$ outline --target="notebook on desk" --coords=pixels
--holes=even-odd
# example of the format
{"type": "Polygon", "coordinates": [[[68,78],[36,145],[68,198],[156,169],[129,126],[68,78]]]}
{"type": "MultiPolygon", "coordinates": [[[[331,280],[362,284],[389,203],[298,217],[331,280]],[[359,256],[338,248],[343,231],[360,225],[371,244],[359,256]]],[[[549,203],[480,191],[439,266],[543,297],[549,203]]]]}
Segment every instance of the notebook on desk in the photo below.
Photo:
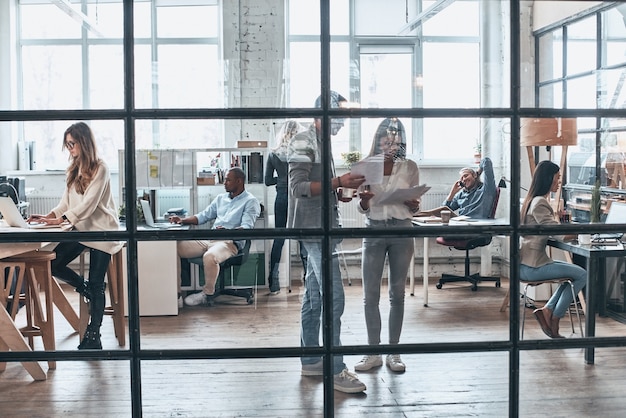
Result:
{"type": "Polygon", "coordinates": [[[173,224],[169,222],[155,222],[151,210],[149,202],[146,200],[141,199],[140,202],[142,209],[146,225],[149,227],[154,228],[165,229],[180,228],[183,226],[179,224],[173,224]]]}
{"type": "Polygon", "coordinates": [[[9,226],[30,229],[58,228],[63,226],[61,225],[52,225],[44,223],[28,223],[22,216],[11,198],[4,196],[0,196],[0,212],[4,220],[9,226]]]}

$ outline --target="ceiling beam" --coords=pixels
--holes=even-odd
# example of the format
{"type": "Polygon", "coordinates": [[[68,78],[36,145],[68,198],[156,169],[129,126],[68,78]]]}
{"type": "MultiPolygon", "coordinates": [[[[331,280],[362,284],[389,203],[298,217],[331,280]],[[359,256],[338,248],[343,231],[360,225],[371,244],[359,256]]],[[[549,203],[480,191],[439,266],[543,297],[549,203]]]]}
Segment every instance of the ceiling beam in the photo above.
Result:
{"type": "Polygon", "coordinates": [[[92,23],[88,16],[72,7],[68,0],[48,0],[55,5],[73,19],[79,23],[86,29],[95,35],[99,37],[104,37],[104,34],[98,29],[96,24],[92,23]]]}
{"type": "Polygon", "coordinates": [[[457,0],[439,0],[430,7],[421,13],[416,16],[412,21],[408,23],[399,30],[399,35],[405,35],[411,32],[428,20],[436,15],[451,4],[457,0]]]}

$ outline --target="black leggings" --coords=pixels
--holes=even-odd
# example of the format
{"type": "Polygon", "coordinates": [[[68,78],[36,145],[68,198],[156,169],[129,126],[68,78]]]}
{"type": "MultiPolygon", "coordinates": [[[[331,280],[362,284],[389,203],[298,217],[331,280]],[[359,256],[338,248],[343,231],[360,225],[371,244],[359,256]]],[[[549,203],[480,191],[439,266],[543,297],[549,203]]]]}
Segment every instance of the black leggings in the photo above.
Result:
{"type": "MultiPolygon", "coordinates": [[[[89,275],[88,288],[91,295],[90,308],[90,326],[95,327],[100,327],[104,313],[105,303],[105,285],[104,280],[111,259],[111,255],[97,249],[89,248],[90,255],[89,260],[89,275]]],[[[87,247],[77,242],[62,242],[55,249],[56,259],[51,262],[51,269],[54,276],[76,287],[83,285],[84,279],[67,265],[78,257],[83,251],[87,247]]]]}

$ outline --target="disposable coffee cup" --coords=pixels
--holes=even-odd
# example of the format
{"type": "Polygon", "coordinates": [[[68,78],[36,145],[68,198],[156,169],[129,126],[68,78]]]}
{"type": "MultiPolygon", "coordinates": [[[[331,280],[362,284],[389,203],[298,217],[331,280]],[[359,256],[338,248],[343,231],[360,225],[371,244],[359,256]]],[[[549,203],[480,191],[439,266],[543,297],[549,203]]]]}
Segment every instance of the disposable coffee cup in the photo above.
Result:
{"type": "Polygon", "coordinates": [[[591,244],[591,234],[579,234],[578,237],[578,243],[582,245],[587,245],[591,244]]]}
{"type": "Polygon", "coordinates": [[[447,224],[448,224],[451,218],[451,212],[447,210],[442,210],[440,213],[440,215],[442,223],[447,224]]]}
{"type": "Polygon", "coordinates": [[[347,199],[351,199],[357,197],[357,190],[352,188],[341,187],[339,188],[338,189],[338,196],[341,198],[347,199]]]}

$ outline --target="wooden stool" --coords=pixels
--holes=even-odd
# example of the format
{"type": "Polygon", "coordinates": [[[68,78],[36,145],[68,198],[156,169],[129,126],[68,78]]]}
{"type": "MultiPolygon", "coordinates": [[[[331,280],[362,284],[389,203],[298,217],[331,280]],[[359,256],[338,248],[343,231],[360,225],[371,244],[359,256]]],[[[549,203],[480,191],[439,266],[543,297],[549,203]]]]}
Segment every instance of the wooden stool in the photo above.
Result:
{"type": "MultiPolygon", "coordinates": [[[[112,316],[115,335],[118,341],[119,346],[125,346],[125,334],[126,330],[125,325],[124,310],[123,279],[124,275],[123,266],[123,250],[121,250],[111,256],[111,261],[107,270],[107,284],[109,292],[109,305],[105,306],[104,314],[112,316]]],[[[80,309],[80,337],[82,338],[88,324],[90,314],[88,305],[81,296],[80,309]]],[[[84,269],[84,262],[83,255],[81,255],[81,269],[84,269]]]]}
{"type": "MultiPolygon", "coordinates": [[[[26,309],[27,326],[20,328],[21,335],[28,338],[30,347],[34,350],[34,337],[38,336],[42,337],[45,351],[55,351],[55,344],[53,298],[53,290],[51,268],[50,262],[55,259],[56,255],[53,251],[42,251],[36,250],[10,257],[0,260],[0,271],[4,272],[8,269],[9,282],[17,271],[17,277],[15,291],[18,295],[23,283],[27,283],[23,299],[26,309]],[[45,310],[40,299],[42,290],[45,297],[45,310]]],[[[12,299],[11,319],[14,320],[21,295],[12,299]]],[[[48,361],[49,369],[56,369],[56,361],[48,361]]],[[[3,297],[3,304],[5,308],[9,298],[3,297]]],[[[6,284],[3,290],[3,296],[8,295],[6,284]]],[[[8,284],[9,290],[12,285],[8,284]]]]}

